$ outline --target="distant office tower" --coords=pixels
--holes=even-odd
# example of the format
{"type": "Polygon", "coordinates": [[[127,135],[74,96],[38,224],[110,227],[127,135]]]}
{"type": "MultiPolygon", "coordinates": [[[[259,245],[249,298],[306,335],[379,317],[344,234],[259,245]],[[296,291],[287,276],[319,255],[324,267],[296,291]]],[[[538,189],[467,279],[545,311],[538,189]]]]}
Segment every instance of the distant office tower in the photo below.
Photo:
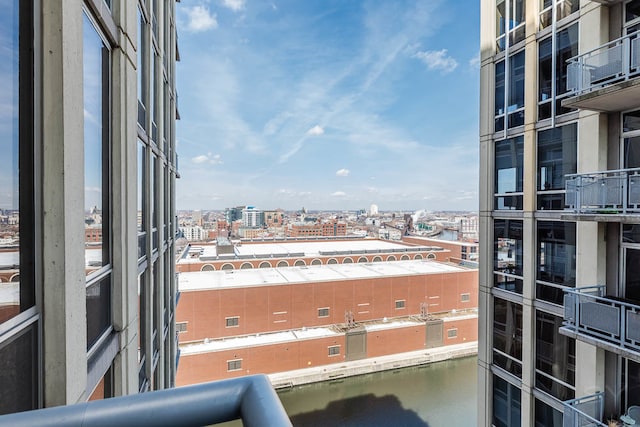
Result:
{"type": "Polygon", "coordinates": [[[240,207],[228,208],[225,211],[225,217],[226,221],[230,224],[237,220],[241,220],[242,218],[242,213],[245,208],[245,206],[238,206],[240,207]]]}
{"type": "Polygon", "coordinates": [[[0,278],[0,414],[77,402],[173,386],[176,371],[174,237],[176,231],[174,194],[176,173],[175,132],[176,103],[175,76],[176,43],[174,1],[134,1],[99,0],[63,1],[4,1],[0,21],[0,105],[0,278]]]}
{"type": "Polygon", "coordinates": [[[265,219],[264,212],[255,208],[251,206],[249,206],[242,210],[242,221],[244,227],[262,227],[265,223],[265,219]]]}
{"type": "Polygon", "coordinates": [[[625,414],[640,422],[634,411],[640,403],[640,210],[637,169],[640,165],[640,94],[639,55],[640,1],[516,0],[481,0],[480,203],[480,267],[479,422],[480,426],[604,426],[607,419],[624,420],[625,414]]]}

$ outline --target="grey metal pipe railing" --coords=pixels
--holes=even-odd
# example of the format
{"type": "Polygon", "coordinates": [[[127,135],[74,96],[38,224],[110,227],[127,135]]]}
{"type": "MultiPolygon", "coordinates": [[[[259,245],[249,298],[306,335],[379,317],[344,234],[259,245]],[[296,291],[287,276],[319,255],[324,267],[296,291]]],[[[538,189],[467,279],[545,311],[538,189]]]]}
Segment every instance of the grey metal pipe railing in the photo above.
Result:
{"type": "Polygon", "coordinates": [[[595,394],[574,399],[563,402],[564,412],[563,427],[607,427],[602,421],[604,405],[604,392],[597,392],[595,394]]]}
{"type": "Polygon", "coordinates": [[[0,426],[45,426],[49,427],[134,425],[138,427],[165,426],[206,426],[241,418],[245,427],[288,427],[292,425],[281,403],[268,378],[264,375],[255,375],[245,377],[119,397],[66,406],[48,408],[0,416],[0,426]]]}
{"type": "Polygon", "coordinates": [[[640,306],[631,302],[604,296],[604,285],[565,289],[564,306],[564,326],[578,334],[606,340],[619,348],[640,352],[640,306]]]}
{"type": "Polygon", "coordinates": [[[598,89],[622,80],[626,80],[639,74],[640,56],[640,40],[637,36],[640,32],[635,32],[611,41],[588,52],[583,53],[567,60],[567,80],[566,89],[574,95],[581,95],[595,89],[598,89]]]}
{"type": "Polygon", "coordinates": [[[633,214],[640,213],[640,168],[631,168],[627,169],[611,170],[579,174],[565,174],[565,204],[568,209],[578,213],[596,213],[600,212],[607,213],[633,214]]]}

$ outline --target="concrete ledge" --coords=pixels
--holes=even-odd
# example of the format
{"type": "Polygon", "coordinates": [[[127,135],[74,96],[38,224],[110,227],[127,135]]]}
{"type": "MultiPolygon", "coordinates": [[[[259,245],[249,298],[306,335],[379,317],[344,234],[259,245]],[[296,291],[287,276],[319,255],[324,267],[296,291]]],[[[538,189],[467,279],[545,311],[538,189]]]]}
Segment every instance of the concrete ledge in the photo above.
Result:
{"type": "Polygon", "coordinates": [[[476,341],[467,343],[440,347],[365,359],[307,368],[272,374],[267,375],[275,389],[282,389],[305,384],[332,380],[383,371],[428,364],[453,359],[473,356],[477,356],[478,343],[476,341]]]}
{"type": "Polygon", "coordinates": [[[561,220],[576,221],[608,222],[627,223],[638,223],[640,219],[640,214],[635,214],[601,213],[597,213],[564,213],[560,215],[561,220]]]}

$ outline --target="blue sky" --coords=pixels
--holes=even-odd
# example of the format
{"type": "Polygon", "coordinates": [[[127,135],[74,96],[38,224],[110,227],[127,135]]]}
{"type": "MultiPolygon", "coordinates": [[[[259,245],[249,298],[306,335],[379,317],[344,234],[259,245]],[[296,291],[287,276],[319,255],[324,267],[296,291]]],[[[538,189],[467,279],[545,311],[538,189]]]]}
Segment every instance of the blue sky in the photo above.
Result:
{"type": "Polygon", "coordinates": [[[176,5],[181,60],[176,67],[181,120],[177,124],[177,139],[181,179],[177,182],[177,209],[215,209],[248,204],[264,209],[367,209],[374,202],[382,210],[478,210],[479,1],[475,0],[442,1],[436,0],[351,1],[341,0],[184,0],[176,5]]]}

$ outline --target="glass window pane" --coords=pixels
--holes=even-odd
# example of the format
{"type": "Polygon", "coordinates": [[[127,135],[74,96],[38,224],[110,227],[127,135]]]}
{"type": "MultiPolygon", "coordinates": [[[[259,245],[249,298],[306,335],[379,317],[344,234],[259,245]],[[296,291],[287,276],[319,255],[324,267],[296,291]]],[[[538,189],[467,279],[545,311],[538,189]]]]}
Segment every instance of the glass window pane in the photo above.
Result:
{"type": "Polygon", "coordinates": [[[575,383],[575,341],[559,333],[559,329],[562,325],[562,318],[540,311],[536,311],[536,388],[541,390],[561,400],[573,399],[575,394],[573,387],[575,383]]]}
{"type": "Polygon", "coordinates": [[[157,129],[158,111],[157,88],[157,70],[156,66],[157,62],[157,55],[155,49],[152,49],[152,54],[150,59],[151,65],[149,96],[150,96],[150,106],[149,110],[151,115],[152,127],[151,137],[154,142],[159,145],[157,138],[157,129]]]}
{"type": "Polygon", "coordinates": [[[525,51],[520,51],[510,57],[509,68],[509,73],[510,82],[508,100],[509,98],[508,107],[508,111],[511,112],[517,109],[524,107],[524,92],[525,60],[525,51]]]}
{"type": "Polygon", "coordinates": [[[628,408],[633,405],[640,405],[640,364],[623,358],[625,366],[623,368],[623,381],[622,379],[623,387],[623,395],[624,393],[623,401],[626,408],[628,408]]]}
{"type": "MultiPolygon", "coordinates": [[[[537,225],[538,255],[538,266],[537,279],[540,280],[565,286],[575,286],[576,248],[576,227],[575,223],[555,221],[539,221],[537,225]]],[[[551,301],[557,303],[562,304],[562,300],[558,301],[551,301]]]]}
{"type": "Polygon", "coordinates": [[[564,427],[563,420],[563,413],[557,410],[537,399],[535,401],[535,427],[564,427]]]}
{"type": "Polygon", "coordinates": [[[557,2],[557,7],[556,20],[560,20],[566,17],[575,12],[579,9],[579,0],[561,0],[557,2]]]}
{"type": "Polygon", "coordinates": [[[576,173],[577,163],[577,126],[575,123],[564,126],[543,131],[538,133],[538,191],[553,190],[564,190],[565,180],[565,174],[576,173]]]}
{"type": "Polygon", "coordinates": [[[625,6],[625,23],[627,23],[636,19],[640,17],[640,1],[636,0],[635,0],[628,2],[625,6]]]}
{"type": "Polygon", "coordinates": [[[519,389],[501,378],[494,375],[493,378],[493,417],[492,424],[496,427],[517,427],[521,425],[521,393],[519,389]]]}
{"type": "Polygon", "coordinates": [[[624,248],[624,263],[625,267],[624,294],[625,299],[632,301],[636,304],[640,303],[640,249],[628,248],[624,248]]]}
{"type": "Polygon", "coordinates": [[[623,114],[623,132],[627,132],[636,130],[640,130],[640,109],[632,112],[626,113],[623,114]]]}
{"type": "Polygon", "coordinates": [[[87,274],[92,272],[109,263],[108,231],[108,168],[106,164],[108,160],[108,97],[108,76],[109,52],[87,16],[83,14],[83,74],[84,108],[85,218],[85,259],[87,274]]]}
{"type": "Polygon", "coordinates": [[[138,242],[138,257],[139,259],[146,255],[146,246],[147,232],[145,223],[144,206],[146,163],[146,149],[144,143],[138,140],[138,149],[137,155],[138,159],[137,172],[137,220],[138,242]]]}
{"type": "Polygon", "coordinates": [[[548,38],[539,42],[539,94],[538,101],[545,101],[552,98],[552,67],[553,63],[552,52],[552,38],[548,38]]]}
{"type": "Polygon", "coordinates": [[[511,373],[520,377],[522,372],[522,307],[518,304],[504,300],[500,298],[494,298],[493,340],[493,348],[509,357],[504,357],[496,358],[496,354],[494,351],[494,364],[501,367],[511,373]]]}
{"type": "Polygon", "coordinates": [[[567,61],[578,54],[578,23],[558,32],[556,36],[556,47],[557,51],[556,68],[556,95],[560,95],[564,93],[568,92],[567,85],[567,61]]]}
{"type": "Polygon", "coordinates": [[[87,287],[86,294],[87,326],[87,349],[89,349],[111,325],[111,277],[109,275],[99,281],[87,287]]]}
{"type": "Polygon", "coordinates": [[[640,224],[623,224],[623,243],[640,243],[640,224]]]}
{"type": "Polygon", "coordinates": [[[138,104],[138,124],[144,129],[146,129],[146,61],[144,60],[147,50],[145,33],[146,23],[144,16],[140,9],[138,7],[138,20],[137,43],[137,82],[138,104]]]}
{"type": "Polygon", "coordinates": [[[516,192],[522,192],[523,188],[523,159],[524,139],[522,135],[518,137],[495,142],[495,166],[496,170],[495,179],[495,187],[496,193],[500,194],[516,192]]]}
{"type": "Polygon", "coordinates": [[[520,220],[502,220],[496,219],[494,223],[494,271],[520,276],[522,276],[523,260],[523,222],[520,220]]]}
{"type": "Polygon", "coordinates": [[[37,342],[37,323],[34,323],[8,340],[0,343],[0,415],[34,409],[38,407],[37,386],[38,382],[37,357],[38,353],[37,342]]]}
{"type": "Polygon", "coordinates": [[[33,160],[32,86],[33,82],[31,48],[34,42],[29,31],[33,15],[28,2],[14,1],[3,2],[2,12],[0,16],[0,72],[0,106],[2,110],[0,117],[0,197],[0,300],[4,301],[0,308],[0,323],[35,305],[35,297],[33,285],[33,231],[34,227],[33,210],[32,166],[33,160]]]}
{"type": "Polygon", "coordinates": [[[496,37],[505,34],[506,20],[506,6],[507,0],[497,0],[496,5],[496,37]]]}
{"type": "Polygon", "coordinates": [[[525,22],[525,0],[511,0],[513,7],[511,15],[510,30],[525,22]]]}
{"type": "Polygon", "coordinates": [[[496,116],[504,114],[505,96],[505,63],[506,62],[502,61],[495,64],[495,114],[496,116]]]}
{"type": "Polygon", "coordinates": [[[623,164],[624,168],[636,168],[640,167],[640,137],[635,137],[631,138],[624,138],[624,155],[623,164]]]}

